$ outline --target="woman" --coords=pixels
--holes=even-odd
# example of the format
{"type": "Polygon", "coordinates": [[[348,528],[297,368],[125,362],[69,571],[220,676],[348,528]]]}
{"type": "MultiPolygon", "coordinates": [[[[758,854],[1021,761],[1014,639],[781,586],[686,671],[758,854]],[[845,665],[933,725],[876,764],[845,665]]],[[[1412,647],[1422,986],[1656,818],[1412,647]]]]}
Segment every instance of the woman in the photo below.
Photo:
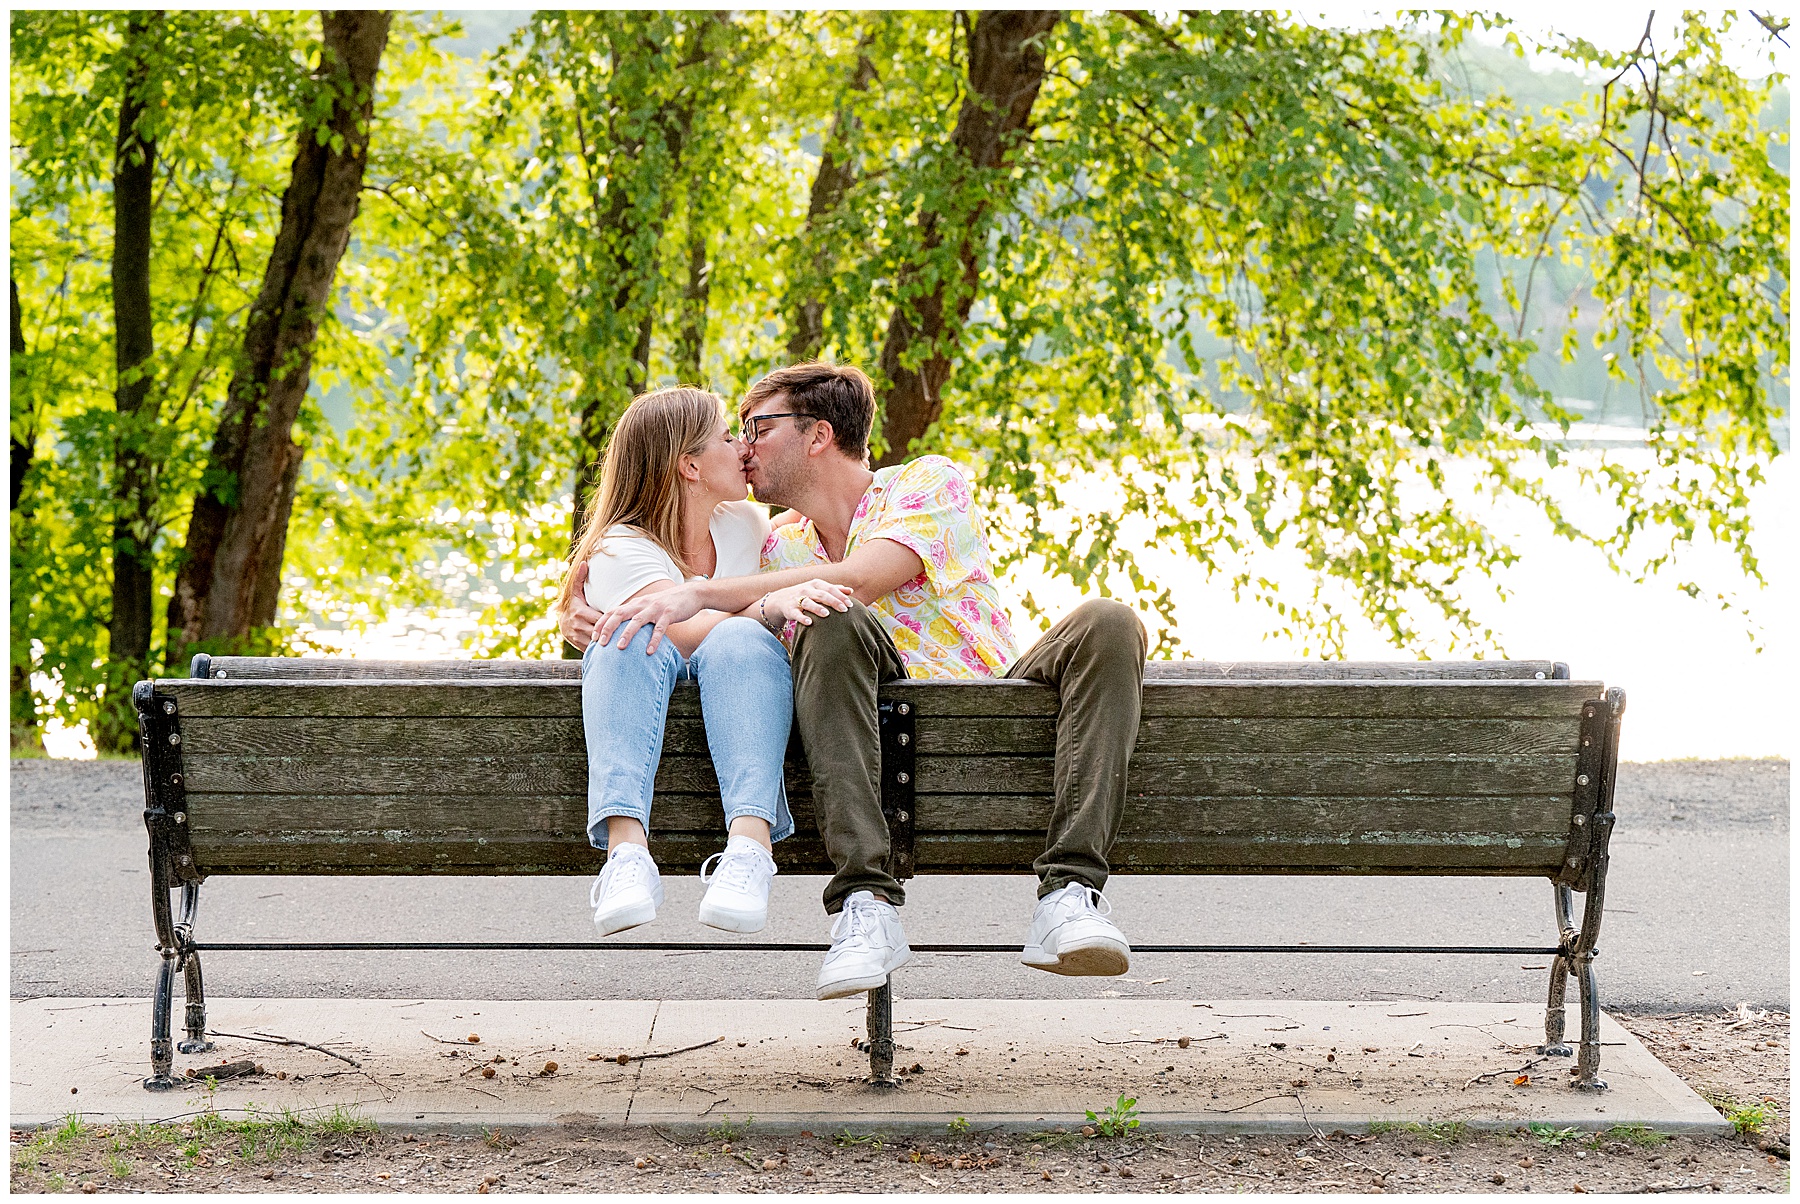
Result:
{"type": "MultiPolygon", "coordinates": [[[[698,680],[707,740],[719,781],[729,836],[726,849],[703,865],[700,922],[731,932],[757,932],[765,925],[770,882],[776,871],[771,845],[792,831],[782,772],[792,713],[792,671],[777,634],[789,620],[809,625],[813,616],[849,607],[846,588],[818,580],[768,594],[737,616],[709,610],[670,628],[654,653],[645,654],[651,629],[640,630],[627,647],[590,645],[582,661],[583,714],[589,762],[588,829],[591,844],[609,854],[589,897],[602,936],[649,922],[664,899],[659,876],[646,844],[653,785],[661,754],[667,703],[678,679],[698,680]]],[[[699,577],[756,574],[769,525],[761,508],[748,501],[740,447],[727,431],[725,402],[711,392],[679,386],[636,397],[618,421],[605,453],[603,473],[556,607],[564,612],[573,599],[575,565],[589,564],[584,600],[598,610],[699,577]]]]}

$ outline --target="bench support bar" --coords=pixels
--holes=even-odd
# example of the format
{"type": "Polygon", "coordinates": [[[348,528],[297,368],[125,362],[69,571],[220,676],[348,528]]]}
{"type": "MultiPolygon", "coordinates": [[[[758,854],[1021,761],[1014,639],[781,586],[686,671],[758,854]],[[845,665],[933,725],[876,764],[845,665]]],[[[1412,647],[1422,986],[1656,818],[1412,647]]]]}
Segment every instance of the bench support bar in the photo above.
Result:
{"type": "Polygon", "coordinates": [[[1573,1052],[1565,1040],[1567,978],[1575,977],[1579,994],[1581,1029],[1574,1087],[1581,1090],[1604,1090],[1607,1085],[1598,1075],[1600,1060],[1600,1005],[1594,965],[1603,914],[1611,832],[1615,822],[1613,807],[1619,727],[1625,705],[1624,691],[1614,688],[1584,708],[1576,793],[1578,802],[1585,796],[1592,799],[1591,807],[1578,807],[1568,866],[1578,872],[1585,895],[1581,926],[1574,926],[1572,885],[1559,881],[1554,888],[1555,915],[1559,934],[1559,950],[1550,971],[1543,1054],[1566,1057],[1573,1052]]]}

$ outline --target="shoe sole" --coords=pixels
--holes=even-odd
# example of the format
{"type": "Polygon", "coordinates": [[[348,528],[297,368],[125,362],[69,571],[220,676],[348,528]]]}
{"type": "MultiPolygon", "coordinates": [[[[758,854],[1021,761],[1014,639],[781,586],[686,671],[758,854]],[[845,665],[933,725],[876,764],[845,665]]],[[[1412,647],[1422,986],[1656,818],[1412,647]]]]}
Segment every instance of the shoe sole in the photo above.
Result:
{"type": "Polygon", "coordinates": [[[659,888],[650,900],[612,913],[595,915],[594,921],[600,936],[607,936],[647,923],[655,918],[658,909],[663,903],[662,893],[659,888]]]}
{"type": "Polygon", "coordinates": [[[701,924],[723,931],[741,934],[751,934],[761,931],[766,925],[767,909],[757,912],[739,912],[715,905],[711,907],[703,900],[698,912],[698,920],[701,924]]]}
{"type": "Polygon", "coordinates": [[[1052,958],[1039,949],[1027,949],[1021,959],[1023,965],[1049,972],[1069,976],[1115,976],[1125,974],[1129,969],[1129,946],[1109,941],[1094,941],[1060,953],[1052,958]]]}
{"type": "Polygon", "coordinates": [[[894,971],[902,967],[910,961],[911,954],[908,948],[902,956],[881,974],[841,980],[828,984],[822,984],[817,987],[816,999],[823,1000],[841,998],[877,989],[886,984],[894,971]]]}

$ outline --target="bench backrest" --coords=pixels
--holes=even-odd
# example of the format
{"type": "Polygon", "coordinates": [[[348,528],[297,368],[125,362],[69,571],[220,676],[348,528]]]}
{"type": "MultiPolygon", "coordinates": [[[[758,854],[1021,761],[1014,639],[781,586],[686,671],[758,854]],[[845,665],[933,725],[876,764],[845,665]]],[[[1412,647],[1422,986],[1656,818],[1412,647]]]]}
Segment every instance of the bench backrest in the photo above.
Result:
{"type": "MultiPolygon", "coordinates": [[[[1610,771],[1601,683],[1572,681],[1552,662],[1365,665],[1362,678],[1327,676],[1344,664],[1219,665],[1188,661],[1148,672],[1127,813],[1112,859],[1117,871],[1161,873],[1403,873],[1566,876],[1581,814],[1596,808],[1600,782],[1581,789],[1577,777],[1610,771]]],[[[379,662],[215,657],[206,679],[154,682],[154,714],[177,730],[186,836],[195,873],[593,873],[601,858],[585,841],[586,763],[579,686],[573,662],[379,662]]],[[[910,682],[884,685],[882,700],[910,707],[915,737],[915,865],[918,872],[1025,872],[1042,848],[1051,806],[1057,701],[1051,689],[1026,682],[910,682]]],[[[664,869],[688,872],[723,845],[723,823],[695,688],[684,685],[672,698],[652,824],[653,850],[664,869]]],[[[797,746],[789,749],[788,780],[797,833],[777,850],[785,873],[830,873],[814,819],[809,776],[797,746]]]]}

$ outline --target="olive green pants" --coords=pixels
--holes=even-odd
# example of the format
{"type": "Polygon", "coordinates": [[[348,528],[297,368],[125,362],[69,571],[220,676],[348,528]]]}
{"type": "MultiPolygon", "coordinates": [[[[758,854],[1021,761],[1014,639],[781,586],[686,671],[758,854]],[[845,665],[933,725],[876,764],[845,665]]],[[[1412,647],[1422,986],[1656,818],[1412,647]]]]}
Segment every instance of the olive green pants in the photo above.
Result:
{"type": "MultiPolygon", "coordinates": [[[[1148,636],[1132,609],[1115,601],[1091,599],[1057,623],[1005,673],[1055,687],[1060,697],[1054,772],[1055,797],[1044,852],[1032,865],[1040,880],[1039,898],[1074,881],[1102,890],[1110,873],[1106,856],[1118,834],[1124,810],[1129,756],[1137,738],[1148,636]]],[[[857,602],[846,612],[832,612],[799,629],[793,648],[795,720],[812,771],[814,805],[823,841],[837,871],[823,892],[827,913],[837,913],[850,893],[867,889],[902,905],[905,888],[886,871],[891,840],[881,807],[877,693],[881,683],[908,676],[900,654],[873,612],[857,602]]]]}

